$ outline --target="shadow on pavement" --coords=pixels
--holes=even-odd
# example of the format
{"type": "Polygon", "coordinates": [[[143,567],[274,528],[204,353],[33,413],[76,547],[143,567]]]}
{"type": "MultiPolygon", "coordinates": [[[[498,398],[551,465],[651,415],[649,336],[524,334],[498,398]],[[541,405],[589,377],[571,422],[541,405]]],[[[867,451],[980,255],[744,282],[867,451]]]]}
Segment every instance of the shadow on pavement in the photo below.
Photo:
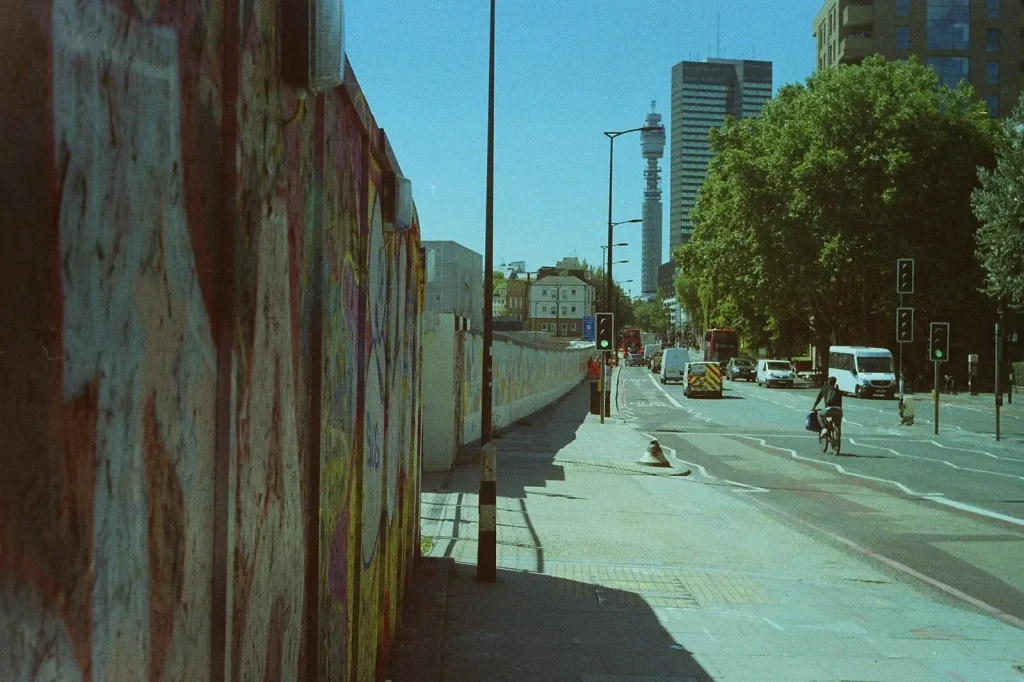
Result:
{"type": "MultiPolygon", "coordinates": [[[[584,382],[564,396],[541,410],[499,431],[493,441],[498,455],[497,468],[498,495],[504,497],[525,498],[525,487],[545,487],[547,481],[561,481],[566,478],[563,467],[554,463],[556,454],[576,439],[576,433],[589,414],[590,382],[584,382]]],[[[424,474],[422,481],[422,491],[428,493],[477,493],[479,489],[478,455],[466,455],[458,458],[454,469],[448,472],[424,474]]],[[[478,446],[472,446],[466,450],[475,451],[478,446]]]]}
{"type": "MultiPolygon", "coordinates": [[[[600,585],[547,575],[499,568],[496,584],[482,584],[475,581],[475,567],[458,563],[450,588],[445,629],[444,679],[449,681],[548,680],[577,680],[595,682],[629,679],[713,680],[711,676],[689,652],[675,642],[646,601],[637,593],[616,588],[613,580],[602,579],[600,585]]],[[[687,609],[677,609],[674,613],[685,614],[687,609]]]]}

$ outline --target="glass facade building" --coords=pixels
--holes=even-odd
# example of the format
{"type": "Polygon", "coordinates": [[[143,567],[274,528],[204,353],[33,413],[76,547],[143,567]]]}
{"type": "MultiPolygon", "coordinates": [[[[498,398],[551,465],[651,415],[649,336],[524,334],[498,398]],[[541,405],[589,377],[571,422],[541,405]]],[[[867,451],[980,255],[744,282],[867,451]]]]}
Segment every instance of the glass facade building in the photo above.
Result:
{"type": "Polygon", "coordinates": [[[772,63],[767,61],[737,60],[710,58],[703,62],[685,61],[675,65],[672,71],[672,107],[670,153],[670,187],[669,238],[671,250],[691,239],[693,229],[691,213],[712,156],[708,137],[711,130],[722,126],[727,115],[735,118],[756,117],[772,95],[772,63]]]}

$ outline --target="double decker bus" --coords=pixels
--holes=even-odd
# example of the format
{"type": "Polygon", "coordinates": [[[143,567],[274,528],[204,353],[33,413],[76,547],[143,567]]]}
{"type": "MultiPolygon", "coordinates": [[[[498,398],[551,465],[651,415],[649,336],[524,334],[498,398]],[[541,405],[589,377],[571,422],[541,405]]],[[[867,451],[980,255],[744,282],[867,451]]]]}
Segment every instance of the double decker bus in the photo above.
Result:
{"type": "Polygon", "coordinates": [[[705,361],[717,362],[723,367],[728,361],[739,354],[739,341],[738,334],[735,330],[727,329],[711,329],[705,333],[705,361]]]}
{"type": "Polygon", "coordinates": [[[621,330],[621,348],[625,353],[638,352],[642,349],[641,332],[639,328],[633,327],[628,327],[621,330]]]}

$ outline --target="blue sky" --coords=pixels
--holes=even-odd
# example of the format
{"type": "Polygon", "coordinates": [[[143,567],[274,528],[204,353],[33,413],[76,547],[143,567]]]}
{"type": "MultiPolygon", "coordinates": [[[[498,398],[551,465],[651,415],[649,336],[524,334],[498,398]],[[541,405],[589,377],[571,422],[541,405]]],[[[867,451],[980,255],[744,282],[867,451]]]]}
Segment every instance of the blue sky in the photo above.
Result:
{"type": "MultiPolygon", "coordinates": [[[[721,16],[720,57],[772,60],[775,86],[804,81],[813,72],[815,56],[811,25],[821,0],[498,0],[496,27],[495,168],[495,264],[524,259],[531,271],[571,254],[598,263],[607,234],[608,142],[602,131],[640,127],[653,99],[670,127],[671,68],[676,62],[719,56],[716,40],[717,16],[721,16]]],[[[346,51],[379,125],[386,129],[405,175],[411,178],[424,239],[451,239],[481,253],[484,249],[489,1],[485,0],[346,0],[346,51]]],[[[640,154],[640,134],[630,134],[615,142],[614,215],[616,221],[641,217],[644,162],[640,154]]],[[[616,250],[616,258],[631,261],[615,268],[616,279],[638,296],[640,281],[640,224],[616,227],[616,240],[631,244],[616,250]]],[[[664,224],[668,227],[668,144],[662,168],[664,224]]],[[[668,259],[668,235],[663,235],[663,261],[668,259]]]]}

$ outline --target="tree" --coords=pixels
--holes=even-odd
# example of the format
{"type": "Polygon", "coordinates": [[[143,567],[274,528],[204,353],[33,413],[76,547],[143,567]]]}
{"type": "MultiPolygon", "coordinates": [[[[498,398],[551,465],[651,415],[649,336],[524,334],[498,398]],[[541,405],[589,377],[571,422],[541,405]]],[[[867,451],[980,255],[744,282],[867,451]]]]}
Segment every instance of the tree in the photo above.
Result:
{"type": "MultiPolygon", "coordinates": [[[[629,326],[634,326],[633,302],[618,284],[613,284],[614,304],[611,311],[616,314],[615,326],[620,329],[629,326]]],[[[603,268],[590,266],[584,261],[583,265],[588,271],[591,285],[595,287],[595,309],[600,312],[609,310],[605,304],[606,296],[606,281],[603,268]]]]}
{"type": "Polygon", "coordinates": [[[908,62],[887,62],[877,55],[856,66],[842,66],[818,72],[803,85],[786,85],[756,119],[730,120],[711,134],[712,161],[692,215],[695,229],[692,241],[680,248],[677,259],[684,277],[695,279],[704,323],[730,321],[751,340],[812,337],[819,349],[841,342],[893,345],[893,317],[897,302],[893,284],[896,258],[913,257],[917,262],[917,319],[926,327],[928,319],[949,319],[959,311],[977,311],[981,269],[963,246],[972,242],[976,224],[970,209],[970,194],[977,182],[975,168],[993,164],[993,122],[967,85],[954,91],[938,85],[936,74],[913,58],[908,62]]]}
{"type": "Polygon", "coordinates": [[[636,301],[633,305],[634,324],[643,331],[652,332],[658,334],[663,334],[669,329],[669,317],[660,295],[652,301],[636,301]]]}
{"type": "Polygon", "coordinates": [[[993,170],[979,169],[979,178],[981,186],[974,191],[972,198],[975,215],[982,224],[977,234],[977,255],[986,273],[985,290],[991,296],[1005,301],[1014,308],[1024,309],[1024,202],[1024,133],[1018,132],[1017,126],[1024,122],[1024,97],[1022,97],[1010,118],[1004,121],[996,142],[996,165],[993,170]]]}

